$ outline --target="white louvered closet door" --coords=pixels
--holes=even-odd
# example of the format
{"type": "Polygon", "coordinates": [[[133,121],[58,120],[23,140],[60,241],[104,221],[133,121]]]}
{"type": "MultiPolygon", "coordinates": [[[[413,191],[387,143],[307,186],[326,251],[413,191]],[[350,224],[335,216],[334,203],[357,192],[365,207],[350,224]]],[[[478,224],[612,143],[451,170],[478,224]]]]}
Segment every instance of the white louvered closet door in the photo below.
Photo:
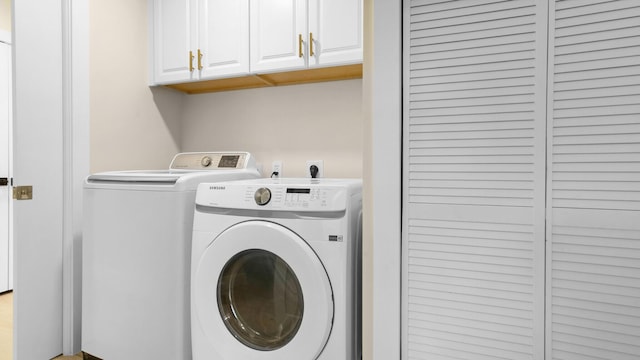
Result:
{"type": "Polygon", "coordinates": [[[547,359],[568,360],[640,360],[640,0],[607,1],[565,0],[551,5],[550,60],[550,152],[550,175],[548,242],[548,286],[547,359]]]}
{"type": "Polygon", "coordinates": [[[403,198],[403,359],[439,360],[502,360],[540,359],[544,357],[545,184],[547,19],[548,11],[546,1],[524,0],[501,1],[495,0],[405,0],[405,95],[403,198]]]}

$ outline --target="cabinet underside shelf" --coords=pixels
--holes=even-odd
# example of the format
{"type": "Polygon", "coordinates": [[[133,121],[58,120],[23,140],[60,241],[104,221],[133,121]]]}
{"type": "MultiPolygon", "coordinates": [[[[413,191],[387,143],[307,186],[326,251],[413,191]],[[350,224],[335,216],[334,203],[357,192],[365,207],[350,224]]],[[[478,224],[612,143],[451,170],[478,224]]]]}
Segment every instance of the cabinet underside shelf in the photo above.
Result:
{"type": "Polygon", "coordinates": [[[196,94],[243,89],[290,85],[329,81],[355,79],[362,78],[362,64],[310,69],[296,71],[265,74],[256,74],[239,77],[210,80],[167,85],[164,86],[189,94],[196,94]]]}

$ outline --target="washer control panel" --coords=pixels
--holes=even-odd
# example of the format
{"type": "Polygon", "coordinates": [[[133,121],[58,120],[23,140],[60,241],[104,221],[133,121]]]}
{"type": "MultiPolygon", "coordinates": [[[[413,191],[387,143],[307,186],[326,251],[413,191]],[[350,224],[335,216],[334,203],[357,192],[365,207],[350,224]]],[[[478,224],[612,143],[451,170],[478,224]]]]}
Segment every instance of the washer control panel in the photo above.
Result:
{"type": "Polygon", "coordinates": [[[170,168],[172,170],[205,170],[228,169],[243,169],[247,167],[247,158],[249,157],[248,153],[238,152],[209,152],[205,153],[181,153],[176,155],[171,163],[170,168]]]}

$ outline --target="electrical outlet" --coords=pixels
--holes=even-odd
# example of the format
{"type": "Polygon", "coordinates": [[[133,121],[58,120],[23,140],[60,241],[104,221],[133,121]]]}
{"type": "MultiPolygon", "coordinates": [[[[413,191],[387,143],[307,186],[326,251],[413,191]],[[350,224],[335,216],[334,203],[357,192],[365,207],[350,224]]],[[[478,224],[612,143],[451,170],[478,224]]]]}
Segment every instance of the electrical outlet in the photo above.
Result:
{"type": "Polygon", "coordinates": [[[324,177],[323,160],[310,160],[306,161],[306,169],[305,171],[307,179],[312,177],[311,172],[311,166],[315,165],[318,169],[317,173],[316,178],[320,178],[324,177]]]}
{"type": "Polygon", "coordinates": [[[283,162],[279,160],[277,160],[272,162],[272,171],[270,175],[273,178],[278,178],[282,177],[283,173],[282,172],[283,166],[283,162]]]}

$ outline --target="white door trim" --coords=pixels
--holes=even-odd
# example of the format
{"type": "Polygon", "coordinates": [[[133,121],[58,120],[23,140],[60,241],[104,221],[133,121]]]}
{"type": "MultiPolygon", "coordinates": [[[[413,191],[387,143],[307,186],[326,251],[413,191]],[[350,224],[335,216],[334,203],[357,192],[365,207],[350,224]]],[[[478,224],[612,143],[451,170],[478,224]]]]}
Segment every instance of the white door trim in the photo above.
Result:
{"type": "MultiPolygon", "coordinates": [[[[3,141],[8,141],[3,145],[2,158],[0,161],[2,164],[2,174],[11,180],[12,175],[11,167],[12,153],[12,95],[11,78],[12,80],[11,67],[12,49],[9,33],[9,38],[5,37],[7,33],[2,31],[0,34],[0,46],[3,59],[0,60],[3,64],[1,70],[0,68],[2,81],[0,93],[3,98],[0,101],[7,107],[3,107],[3,114],[0,114],[2,124],[0,124],[3,141]]],[[[1,239],[0,260],[0,272],[2,279],[0,279],[0,292],[13,289],[12,245],[12,232],[13,228],[12,219],[12,208],[11,189],[10,184],[1,188],[3,207],[0,211],[2,214],[1,221],[7,224],[0,235],[1,239]]]]}
{"type": "Polygon", "coordinates": [[[373,309],[372,360],[400,359],[401,321],[401,219],[402,103],[402,1],[373,0],[372,31],[367,34],[376,37],[366,45],[372,45],[373,49],[366,52],[370,59],[365,59],[365,64],[371,64],[365,71],[370,72],[369,76],[371,96],[371,161],[369,173],[365,174],[366,184],[365,196],[369,193],[372,197],[366,200],[371,211],[370,222],[367,226],[372,235],[373,271],[373,309]]]}
{"type": "Polygon", "coordinates": [[[81,306],[82,202],[82,190],[84,179],[89,173],[89,24],[89,5],[87,0],[62,0],[62,20],[63,38],[62,42],[63,70],[63,142],[64,146],[63,157],[63,177],[64,181],[63,208],[63,352],[67,356],[77,353],[81,350],[81,306]]]}

